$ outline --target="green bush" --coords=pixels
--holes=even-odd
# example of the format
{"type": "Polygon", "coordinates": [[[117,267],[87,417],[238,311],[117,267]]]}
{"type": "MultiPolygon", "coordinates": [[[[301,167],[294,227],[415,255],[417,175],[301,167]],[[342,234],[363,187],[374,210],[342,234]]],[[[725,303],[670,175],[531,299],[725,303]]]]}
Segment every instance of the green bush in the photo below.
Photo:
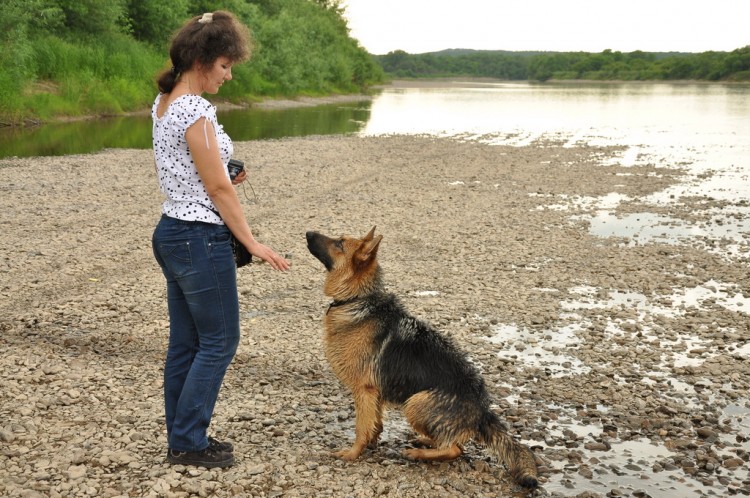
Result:
{"type": "Polygon", "coordinates": [[[233,68],[234,80],[224,86],[219,97],[237,102],[247,102],[268,95],[320,94],[357,91],[384,80],[383,72],[373,58],[351,38],[337,1],[281,0],[176,0],[166,4],[156,0],[6,0],[4,16],[0,19],[0,60],[4,70],[0,75],[0,122],[19,122],[25,118],[47,119],[60,115],[111,114],[149,107],[157,90],[155,80],[158,73],[169,65],[167,49],[171,34],[189,17],[202,12],[225,9],[232,11],[252,29],[256,43],[251,60],[233,68]]]}

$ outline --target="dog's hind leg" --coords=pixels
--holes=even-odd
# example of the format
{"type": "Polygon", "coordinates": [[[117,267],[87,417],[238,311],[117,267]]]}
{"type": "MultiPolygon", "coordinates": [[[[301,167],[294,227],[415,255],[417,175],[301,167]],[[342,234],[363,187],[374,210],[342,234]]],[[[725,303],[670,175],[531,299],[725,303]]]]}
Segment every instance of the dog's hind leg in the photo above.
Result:
{"type": "Polygon", "coordinates": [[[440,417],[436,415],[436,400],[434,394],[427,391],[423,391],[414,395],[405,402],[404,412],[408,421],[416,432],[421,435],[420,442],[433,447],[425,448],[408,449],[403,452],[404,456],[411,459],[422,460],[442,461],[455,459],[463,453],[463,449],[459,441],[450,440],[443,431],[436,431],[435,420],[440,417]]]}
{"type": "Polygon", "coordinates": [[[358,387],[353,390],[356,420],[355,425],[355,441],[350,449],[337,452],[334,455],[350,461],[357,459],[361,454],[365,447],[376,442],[382,428],[382,408],[379,390],[373,386],[367,385],[358,387]]]}
{"type": "Polygon", "coordinates": [[[435,441],[431,438],[431,437],[420,434],[418,434],[416,443],[427,447],[435,447],[436,445],[435,441]]]}
{"type": "Polygon", "coordinates": [[[441,461],[452,460],[460,456],[463,452],[461,446],[456,443],[452,443],[450,446],[446,447],[422,449],[410,449],[404,450],[403,455],[409,459],[418,460],[441,461]]]}

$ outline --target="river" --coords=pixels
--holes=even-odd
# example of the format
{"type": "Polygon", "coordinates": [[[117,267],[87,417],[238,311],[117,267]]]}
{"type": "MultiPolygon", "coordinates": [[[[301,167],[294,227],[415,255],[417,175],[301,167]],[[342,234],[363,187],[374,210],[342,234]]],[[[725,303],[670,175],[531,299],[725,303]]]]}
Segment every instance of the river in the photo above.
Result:
{"type": "MultiPolygon", "coordinates": [[[[521,146],[552,139],[570,146],[618,145],[624,147],[623,152],[613,160],[626,167],[646,163],[687,168],[691,178],[668,190],[657,194],[647,201],[656,204],[674,202],[681,197],[696,195],[718,200],[750,199],[750,84],[674,83],[549,83],[541,84],[480,81],[446,81],[429,84],[403,82],[382,92],[371,103],[369,117],[359,133],[366,135],[391,134],[422,134],[521,146]]],[[[737,211],[718,213],[719,221],[701,227],[687,226],[669,218],[648,214],[618,219],[611,214],[621,199],[606,197],[592,200],[599,208],[591,220],[591,230],[600,236],[616,235],[636,239],[641,243],[656,239],[673,243],[683,238],[731,239],[735,242],[725,247],[728,252],[747,249],[750,226],[744,221],[750,213],[747,203],[737,211]]]]}

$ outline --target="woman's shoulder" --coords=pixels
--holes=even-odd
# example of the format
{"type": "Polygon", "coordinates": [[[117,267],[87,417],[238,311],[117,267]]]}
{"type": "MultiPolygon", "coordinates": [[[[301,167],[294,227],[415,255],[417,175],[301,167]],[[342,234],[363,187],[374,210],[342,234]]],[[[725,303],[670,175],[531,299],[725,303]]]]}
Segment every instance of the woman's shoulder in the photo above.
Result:
{"type": "Polygon", "coordinates": [[[188,94],[177,96],[170,104],[163,115],[169,115],[170,120],[183,126],[188,127],[201,118],[205,117],[212,121],[216,121],[216,107],[206,99],[198,95],[188,94]]]}
{"type": "Polygon", "coordinates": [[[215,106],[205,98],[199,95],[189,94],[184,94],[174,99],[172,103],[175,107],[193,113],[204,114],[206,111],[215,110],[215,106]]]}

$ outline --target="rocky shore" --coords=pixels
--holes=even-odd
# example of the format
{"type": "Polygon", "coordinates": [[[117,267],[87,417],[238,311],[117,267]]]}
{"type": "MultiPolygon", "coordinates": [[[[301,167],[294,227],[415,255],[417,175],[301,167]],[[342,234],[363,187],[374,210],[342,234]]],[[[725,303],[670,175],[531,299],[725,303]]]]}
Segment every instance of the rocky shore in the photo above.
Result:
{"type": "Polygon", "coordinates": [[[566,147],[551,142],[513,148],[429,137],[316,137],[237,143],[236,156],[246,161],[252,185],[238,191],[256,236],[290,258],[294,267],[282,275],[259,263],[239,270],[243,338],[217,404],[212,434],[234,442],[238,464],[227,470],[167,466],[162,407],[162,368],[168,328],[163,278],[151,254],[150,239],[161,201],[149,150],[109,150],[89,155],[0,160],[0,376],[0,496],[96,496],[423,497],[525,496],[481,447],[470,445],[458,460],[439,464],[409,462],[400,453],[416,441],[398,412],[390,413],[379,447],[350,464],[329,455],[352,442],[354,415],[351,397],[334,377],[323,355],[321,319],[329,302],[322,292],[323,268],[306,250],[304,231],[361,235],[374,226],[385,236],[379,253],[387,284],[417,316],[436,324],[465,349],[482,372],[510,431],[536,451],[543,485],[535,496],[612,496],[662,497],[750,495],[750,305],[750,254],[747,239],[730,258],[706,244],[645,243],[590,234],[591,199],[615,193],[626,199],[616,210],[622,216],[662,209],[670,218],[690,224],[706,223],[706,208],[733,209],[704,198],[685,198],[660,209],[643,203],[643,198],[682,181],[686,171],[672,165],[619,166],[618,148],[566,147]]]}

